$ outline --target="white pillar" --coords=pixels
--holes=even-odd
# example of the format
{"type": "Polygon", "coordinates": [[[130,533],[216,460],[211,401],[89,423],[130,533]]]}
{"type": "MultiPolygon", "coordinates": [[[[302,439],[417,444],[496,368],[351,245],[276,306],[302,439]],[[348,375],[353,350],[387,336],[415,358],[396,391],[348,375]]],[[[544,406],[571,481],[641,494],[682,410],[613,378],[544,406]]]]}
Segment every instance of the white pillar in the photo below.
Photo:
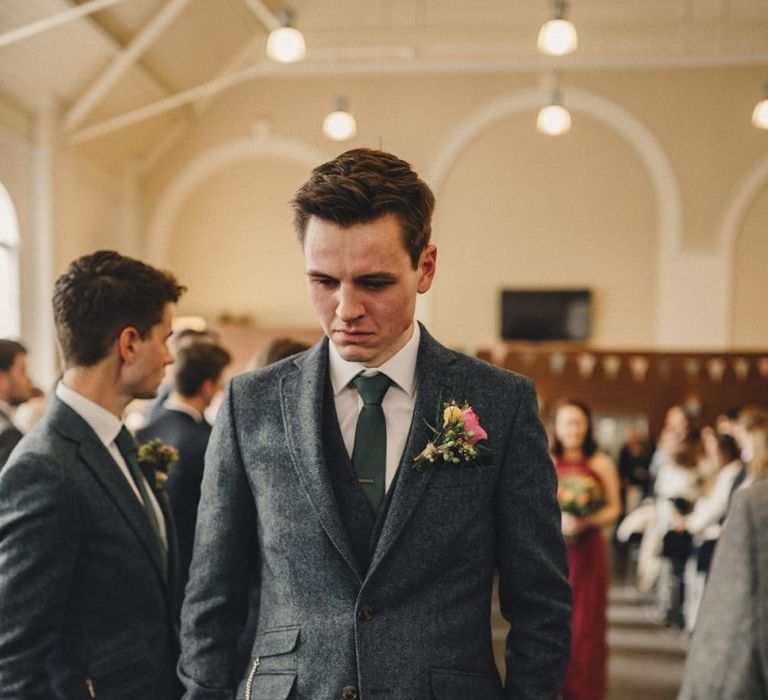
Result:
{"type": "Polygon", "coordinates": [[[57,375],[57,354],[51,302],[54,277],[53,183],[52,170],[53,151],[55,145],[56,115],[52,104],[43,105],[36,113],[33,122],[33,144],[30,151],[30,163],[31,181],[30,189],[29,236],[26,240],[22,254],[22,268],[25,281],[26,300],[23,305],[23,322],[26,327],[25,336],[29,345],[30,373],[36,383],[46,390],[50,388],[57,375]]]}

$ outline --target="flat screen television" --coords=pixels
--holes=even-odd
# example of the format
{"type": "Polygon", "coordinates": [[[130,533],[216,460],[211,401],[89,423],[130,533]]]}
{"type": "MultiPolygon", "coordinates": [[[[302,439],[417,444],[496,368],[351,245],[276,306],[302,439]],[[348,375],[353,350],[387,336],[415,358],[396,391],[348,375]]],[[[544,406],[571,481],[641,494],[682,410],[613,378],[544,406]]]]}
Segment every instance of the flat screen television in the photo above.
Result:
{"type": "Polygon", "coordinates": [[[566,290],[503,290],[501,301],[501,335],[504,340],[542,341],[587,341],[590,331],[591,290],[586,289],[576,289],[566,290]]]}

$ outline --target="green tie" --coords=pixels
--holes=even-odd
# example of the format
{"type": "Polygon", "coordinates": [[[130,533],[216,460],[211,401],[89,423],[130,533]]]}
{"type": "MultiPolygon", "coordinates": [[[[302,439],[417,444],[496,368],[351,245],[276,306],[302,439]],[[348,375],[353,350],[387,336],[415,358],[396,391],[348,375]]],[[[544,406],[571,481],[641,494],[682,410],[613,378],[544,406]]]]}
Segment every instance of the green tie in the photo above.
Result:
{"type": "Polygon", "coordinates": [[[386,375],[379,373],[372,376],[359,375],[352,381],[363,400],[363,406],[357,420],[352,458],[353,464],[360,484],[374,511],[377,513],[385,492],[386,454],[387,439],[385,418],[381,403],[390,385],[391,381],[386,375]]]}
{"type": "Polygon", "coordinates": [[[162,539],[155,511],[152,505],[139,464],[137,446],[129,431],[123,426],[115,439],[115,443],[124,459],[128,467],[132,477],[140,493],[146,515],[157,538],[161,556],[163,575],[167,577],[167,554],[165,545],[162,539]]]}

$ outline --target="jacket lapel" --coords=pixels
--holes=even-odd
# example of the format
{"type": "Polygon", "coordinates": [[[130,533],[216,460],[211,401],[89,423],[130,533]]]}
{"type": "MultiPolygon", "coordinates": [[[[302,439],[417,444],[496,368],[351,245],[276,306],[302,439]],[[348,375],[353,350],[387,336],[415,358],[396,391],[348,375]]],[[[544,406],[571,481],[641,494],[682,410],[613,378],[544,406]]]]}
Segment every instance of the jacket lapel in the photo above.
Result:
{"type": "Polygon", "coordinates": [[[281,404],[289,451],[301,485],[308,497],[327,535],[360,582],[362,578],[350,541],[342,521],[325,460],[325,455],[322,443],[322,410],[328,363],[328,341],[326,337],[305,355],[293,362],[295,370],[282,377],[280,385],[281,404]]]}
{"type": "Polygon", "coordinates": [[[163,585],[168,587],[163,574],[157,540],[143,508],[111,455],[90,427],[77,413],[55,396],[50,415],[51,422],[62,435],[79,443],[79,456],[111,498],[142,544],[153,564],[163,585]]]}
{"type": "Polygon", "coordinates": [[[417,385],[416,402],[407,440],[398,469],[398,474],[387,514],[373,556],[367,575],[369,577],[395,543],[407,521],[421,498],[434,470],[429,468],[419,472],[412,468],[414,456],[421,452],[433,435],[427,424],[434,425],[438,404],[452,399],[463,400],[462,389],[452,371],[452,366],[456,358],[455,354],[436,342],[421,325],[421,338],[417,363],[417,385]]]}

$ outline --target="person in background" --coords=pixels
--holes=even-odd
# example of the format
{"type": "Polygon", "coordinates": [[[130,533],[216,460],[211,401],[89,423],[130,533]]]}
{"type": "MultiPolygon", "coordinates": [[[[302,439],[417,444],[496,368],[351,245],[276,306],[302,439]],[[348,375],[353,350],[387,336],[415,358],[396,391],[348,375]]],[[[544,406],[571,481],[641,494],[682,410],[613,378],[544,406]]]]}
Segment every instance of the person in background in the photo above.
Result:
{"type": "Polygon", "coordinates": [[[689,532],[693,537],[693,552],[696,556],[688,560],[685,575],[685,624],[687,629],[693,630],[710,562],[721,528],[721,523],[727,512],[732,484],[741,467],[738,444],[731,435],[716,434],[716,470],[710,491],[696,500],[693,510],[688,516],[681,516],[675,528],[678,533],[689,532]]]}
{"type": "Polygon", "coordinates": [[[167,502],[151,475],[142,470],[134,442],[121,418],[129,401],[154,397],[172,356],[165,342],[171,334],[171,309],[184,290],[172,275],[112,251],[100,251],[74,260],[55,283],[53,301],[54,318],[65,369],[47,414],[19,444],[0,475],[0,699],[5,700],[71,700],[75,698],[125,698],[147,700],[173,700],[182,694],[174,669],[179,654],[174,614],[176,550],[174,529],[167,502]]]}
{"type": "MultiPolygon", "coordinates": [[[[164,378],[156,396],[145,409],[144,417],[139,426],[143,427],[160,413],[163,405],[175,387],[173,379],[177,363],[173,362],[166,368],[164,378]]],[[[207,329],[201,330],[191,328],[184,328],[173,333],[169,342],[175,356],[186,343],[205,342],[218,343],[218,333],[207,329]]]]}
{"type": "Polygon", "coordinates": [[[673,405],[667,411],[664,423],[649,466],[650,477],[648,495],[655,494],[655,482],[663,465],[669,462],[670,455],[683,440],[696,440],[697,434],[694,428],[692,418],[684,406],[680,405],[673,405]]]}
{"type": "Polygon", "coordinates": [[[621,500],[618,474],[615,465],[609,456],[599,451],[593,436],[591,413],[584,404],[573,400],[566,400],[555,405],[552,450],[561,491],[566,479],[587,477],[597,483],[601,494],[599,507],[588,515],[579,517],[564,511],[562,515],[562,533],[566,537],[569,565],[569,579],[573,592],[572,648],[570,660],[561,692],[563,700],[598,700],[604,697],[607,684],[607,659],[606,618],[609,571],[607,544],[600,530],[615,523],[621,512],[621,500]]]}
{"type": "Polygon", "coordinates": [[[165,487],[176,526],[179,550],[179,585],[182,592],[188,579],[204,464],[204,457],[211,431],[211,427],[204,417],[205,410],[222,387],[224,370],[232,362],[229,352],[221,346],[208,340],[200,341],[189,340],[180,345],[176,357],[173,390],[148,424],[137,432],[137,438],[144,443],[157,438],[179,450],[179,459],[170,467],[165,487]]]}
{"type": "Polygon", "coordinates": [[[12,451],[24,435],[12,419],[14,409],[32,398],[32,382],[27,373],[26,364],[27,351],[24,345],[16,341],[8,339],[0,339],[0,470],[5,465],[12,451]]]}
{"type": "Polygon", "coordinates": [[[742,466],[734,480],[732,486],[731,495],[748,479],[749,464],[753,457],[752,432],[768,426],[768,410],[762,406],[755,404],[751,404],[741,408],[738,413],[733,433],[741,451],[741,458],[742,466]]]}
{"type": "Polygon", "coordinates": [[[260,369],[280,360],[299,353],[311,347],[306,343],[297,339],[289,337],[278,337],[265,344],[260,351],[251,361],[248,366],[248,371],[260,369]]]}
{"type": "Polygon", "coordinates": [[[623,513],[628,513],[635,509],[648,489],[650,478],[649,466],[653,452],[648,440],[642,438],[636,427],[630,427],[627,432],[625,444],[621,448],[618,458],[618,467],[622,490],[622,499],[623,513]]]}
{"type": "Polygon", "coordinates": [[[682,687],[677,700],[697,700],[741,698],[748,700],[768,697],[768,558],[768,431],[764,428],[754,428],[752,436],[753,455],[750,462],[748,483],[734,494],[729,514],[715,552],[686,661],[682,687]]]}

